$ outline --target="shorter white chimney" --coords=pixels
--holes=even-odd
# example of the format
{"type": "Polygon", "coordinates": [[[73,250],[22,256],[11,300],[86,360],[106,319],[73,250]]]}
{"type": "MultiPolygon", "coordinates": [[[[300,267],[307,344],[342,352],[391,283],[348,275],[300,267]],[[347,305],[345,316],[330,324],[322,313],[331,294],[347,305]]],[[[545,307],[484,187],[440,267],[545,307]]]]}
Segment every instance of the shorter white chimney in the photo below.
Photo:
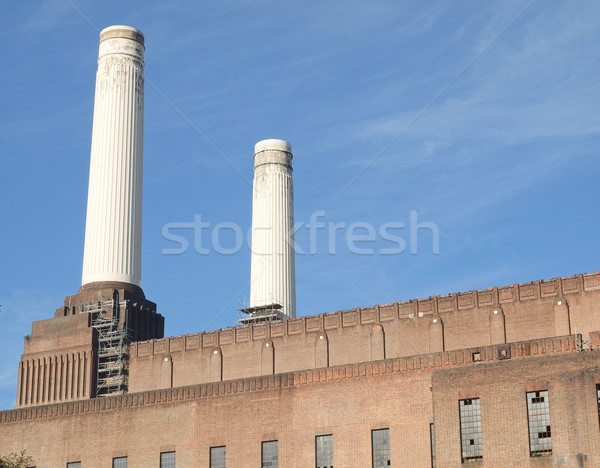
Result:
{"type": "Polygon", "coordinates": [[[254,164],[251,271],[251,284],[250,307],[270,306],[276,303],[282,307],[281,311],[284,318],[296,318],[294,234],[293,233],[294,221],[292,168],[292,146],[284,140],[269,139],[258,142],[255,147],[254,164]]]}

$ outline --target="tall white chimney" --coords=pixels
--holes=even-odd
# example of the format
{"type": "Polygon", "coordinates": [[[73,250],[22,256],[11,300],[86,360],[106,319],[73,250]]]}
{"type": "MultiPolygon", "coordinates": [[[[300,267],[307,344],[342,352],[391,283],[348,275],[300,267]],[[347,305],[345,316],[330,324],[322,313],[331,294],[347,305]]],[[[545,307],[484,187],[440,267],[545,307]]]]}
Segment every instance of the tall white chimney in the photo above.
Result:
{"type": "Polygon", "coordinates": [[[295,318],[296,312],[294,236],[293,232],[294,222],[292,168],[292,152],[290,143],[277,139],[269,139],[258,142],[255,146],[254,167],[251,272],[251,282],[250,307],[260,307],[278,304],[282,306],[282,313],[285,318],[295,318]]]}
{"type": "Polygon", "coordinates": [[[138,30],[128,26],[112,26],[103,30],[100,35],[98,66],[95,96],[88,199],[82,281],[83,285],[96,282],[123,282],[139,286],[141,282],[142,179],[143,147],[144,75],[144,35],[138,30]]]}

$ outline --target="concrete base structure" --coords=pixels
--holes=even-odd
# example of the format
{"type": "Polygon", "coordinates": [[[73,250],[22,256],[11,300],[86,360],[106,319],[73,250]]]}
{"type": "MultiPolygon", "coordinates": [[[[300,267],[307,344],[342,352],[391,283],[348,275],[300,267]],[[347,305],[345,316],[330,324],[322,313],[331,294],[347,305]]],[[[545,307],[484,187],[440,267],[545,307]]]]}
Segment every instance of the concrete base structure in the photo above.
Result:
{"type": "MultiPolygon", "coordinates": [[[[211,447],[225,447],[228,468],[260,466],[262,442],[277,441],[279,467],[315,467],[315,439],[330,434],[333,446],[333,466],[362,468],[381,465],[373,464],[372,431],[388,429],[390,466],[431,467],[459,467],[467,463],[482,467],[600,467],[600,426],[598,400],[600,376],[600,274],[590,274],[333,313],[191,335],[134,342],[129,349],[129,389],[125,394],[95,398],[89,391],[67,401],[29,401],[18,409],[0,412],[0,454],[25,450],[34,457],[36,467],[64,467],[69,462],[81,461],[83,467],[110,467],[114,458],[127,457],[129,466],[159,466],[160,453],[175,452],[177,467],[208,466],[211,447]],[[547,392],[548,432],[543,434],[551,442],[551,451],[536,454],[531,445],[527,392],[547,392]],[[481,457],[466,460],[459,408],[460,401],[478,401],[481,433],[465,440],[481,440],[481,457]],[[238,357],[250,354],[246,362],[238,357]]],[[[73,325],[73,335],[57,341],[46,326],[46,346],[82,346],[90,329],[73,325]]],[[[54,320],[78,323],[86,316],[66,305],[54,320]]],[[[33,340],[41,324],[34,324],[33,340]]]]}
{"type": "MultiPolygon", "coordinates": [[[[92,398],[97,396],[99,353],[102,341],[107,339],[102,328],[95,327],[94,319],[99,318],[104,322],[115,322],[109,333],[118,334],[123,332],[123,346],[125,351],[132,341],[162,338],[164,333],[164,318],[156,312],[156,304],[146,299],[141,288],[126,283],[102,282],[82,286],[77,294],[66,298],[63,306],[56,310],[54,318],[33,322],[31,335],[25,338],[24,350],[19,367],[19,376],[17,398],[17,407],[31,406],[92,398]],[[94,315],[95,310],[103,312],[94,315]],[[118,310],[117,304],[124,305],[118,310]]],[[[123,389],[127,388],[128,363],[124,363],[123,389]]]]}

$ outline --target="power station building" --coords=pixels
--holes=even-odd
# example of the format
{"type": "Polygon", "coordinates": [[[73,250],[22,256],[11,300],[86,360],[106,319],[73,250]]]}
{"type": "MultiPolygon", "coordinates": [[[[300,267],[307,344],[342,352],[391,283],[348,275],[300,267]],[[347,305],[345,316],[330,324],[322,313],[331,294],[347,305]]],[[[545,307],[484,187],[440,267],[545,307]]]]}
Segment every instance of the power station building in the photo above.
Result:
{"type": "Polygon", "coordinates": [[[586,274],[296,318],[293,229],[292,146],[283,140],[265,140],[255,145],[251,302],[238,326],[221,330],[164,338],[164,320],[141,288],[141,244],[144,35],[133,27],[113,26],[101,32],[96,87],[82,285],[49,319],[33,323],[19,367],[16,409],[0,412],[0,455],[27,450],[37,468],[209,467],[214,468],[282,468],[483,467],[600,467],[600,273],[586,274]]]}

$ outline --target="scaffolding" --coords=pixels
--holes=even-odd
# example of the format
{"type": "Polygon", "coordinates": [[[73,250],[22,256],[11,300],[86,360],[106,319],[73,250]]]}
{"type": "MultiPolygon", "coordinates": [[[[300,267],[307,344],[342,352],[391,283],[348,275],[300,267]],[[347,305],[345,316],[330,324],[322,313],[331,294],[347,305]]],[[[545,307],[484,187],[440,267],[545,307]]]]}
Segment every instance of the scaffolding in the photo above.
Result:
{"type": "Polygon", "coordinates": [[[132,341],[133,333],[128,327],[128,317],[129,305],[128,301],[101,300],[89,305],[81,305],[81,312],[90,314],[90,325],[97,330],[98,341],[96,387],[96,398],[125,393],[127,389],[128,359],[128,345],[132,341]]]}
{"type": "Polygon", "coordinates": [[[270,322],[279,320],[283,320],[282,305],[277,303],[273,303],[260,306],[250,306],[239,308],[238,322],[243,325],[254,324],[264,322],[270,322]]]}

